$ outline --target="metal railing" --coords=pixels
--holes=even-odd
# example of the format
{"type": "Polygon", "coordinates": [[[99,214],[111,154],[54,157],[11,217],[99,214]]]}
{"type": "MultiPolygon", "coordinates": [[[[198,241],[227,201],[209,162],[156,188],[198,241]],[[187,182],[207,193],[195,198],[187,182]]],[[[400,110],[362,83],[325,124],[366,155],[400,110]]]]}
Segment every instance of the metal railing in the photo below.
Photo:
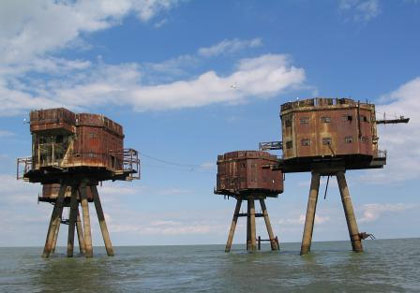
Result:
{"type": "Polygon", "coordinates": [[[25,174],[32,170],[32,157],[20,157],[22,158],[17,158],[17,179],[20,180],[22,179],[25,180],[25,174]]]}
{"type": "Polygon", "coordinates": [[[387,151],[385,150],[378,150],[377,158],[387,158],[387,151]]]}
{"type": "Polygon", "coordinates": [[[129,172],[129,177],[131,180],[134,179],[140,179],[140,160],[138,155],[138,151],[135,150],[130,148],[128,148],[123,150],[123,169],[125,172],[129,172]]]}

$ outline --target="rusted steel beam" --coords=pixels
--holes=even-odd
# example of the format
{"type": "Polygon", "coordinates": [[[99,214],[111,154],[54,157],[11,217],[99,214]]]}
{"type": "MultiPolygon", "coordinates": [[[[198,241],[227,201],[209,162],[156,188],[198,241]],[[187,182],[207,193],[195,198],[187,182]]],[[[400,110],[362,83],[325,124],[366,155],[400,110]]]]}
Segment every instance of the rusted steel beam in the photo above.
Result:
{"type": "Polygon", "coordinates": [[[85,244],[83,236],[83,231],[80,214],[79,212],[79,208],[77,208],[77,218],[76,225],[78,237],[79,247],[80,253],[84,254],[86,253],[85,244]]]}
{"type": "Polygon", "coordinates": [[[242,202],[242,199],[237,199],[237,201],[234,212],[230,229],[228,237],[228,240],[226,245],[225,252],[230,252],[232,245],[234,235],[237,223],[238,217],[242,202]]]}
{"type": "Polygon", "coordinates": [[[279,250],[279,248],[276,241],[271,224],[268,214],[264,199],[260,199],[260,203],[266,227],[269,237],[271,248],[273,250],[279,250]]]}
{"type": "Polygon", "coordinates": [[[114,256],[113,246],[112,245],[107,227],[103,211],[98,193],[96,185],[91,185],[91,189],[93,196],[95,206],[98,218],[101,231],[106,249],[108,256],[114,256]]]}
{"type": "Polygon", "coordinates": [[[84,232],[85,250],[86,250],[85,255],[87,258],[91,258],[93,255],[92,239],[91,234],[91,230],[90,219],[88,202],[87,197],[87,190],[86,181],[83,181],[80,187],[81,191],[81,203],[83,215],[83,228],[84,232]]]}
{"type": "Polygon", "coordinates": [[[48,258],[52,250],[53,243],[55,234],[59,224],[60,224],[60,215],[62,211],[63,207],[64,197],[66,186],[62,181],[59,192],[57,200],[54,206],[53,212],[52,213],[50,222],[43,253],[42,257],[44,258],[48,258]]]}
{"type": "MultiPolygon", "coordinates": [[[[247,217],[248,215],[248,213],[240,213],[239,212],[238,217],[247,217]]],[[[255,213],[255,217],[264,217],[263,213],[255,213]]]]}
{"type": "Polygon", "coordinates": [[[353,251],[358,252],[363,252],[363,249],[356,220],[352,203],[349,191],[345,177],[344,172],[339,172],[336,174],[342,202],[345,214],[353,251]]]}
{"type": "Polygon", "coordinates": [[[311,184],[309,196],[308,200],[306,216],[303,236],[300,255],[307,254],[310,250],[312,238],[316,209],[318,197],[320,181],[320,174],[317,172],[312,172],[311,184]]]}
{"type": "Polygon", "coordinates": [[[72,186],[71,195],[70,207],[69,220],[68,236],[67,249],[67,257],[73,257],[74,245],[74,240],[75,228],[77,219],[78,207],[77,193],[78,189],[77,186],[72,186]]]}

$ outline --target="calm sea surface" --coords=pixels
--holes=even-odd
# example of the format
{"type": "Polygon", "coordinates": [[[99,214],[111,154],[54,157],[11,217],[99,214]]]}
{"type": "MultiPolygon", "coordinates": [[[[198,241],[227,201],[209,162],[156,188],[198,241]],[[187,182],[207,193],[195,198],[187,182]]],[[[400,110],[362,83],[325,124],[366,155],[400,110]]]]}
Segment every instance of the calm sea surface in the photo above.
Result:
{"type": "Polygon", "coordinates": [[[41,258],[42,248],[0,248],[0,292],[271,292],[292,292],[296,291],[317,292],[420,292],[420,239],[364,241],[365,253],[359,254],[350,252],[350,242],[329,242],[313,243],[311,255],[303,257],[299,256],[299,243],[282,244],[280,252],[271,252],[266,245],[263,251],[255,253],[248,253],[243,250],[243,246],[236,246],[231,253],[225,254],[223,245],[191,246],[117,247],[115,257],[108,258],[103,247],[95,247],[93,260],[78,256],[70,259],[66,258],[64,248],[60,246],[54,256],[46,260],[41,258]]]}

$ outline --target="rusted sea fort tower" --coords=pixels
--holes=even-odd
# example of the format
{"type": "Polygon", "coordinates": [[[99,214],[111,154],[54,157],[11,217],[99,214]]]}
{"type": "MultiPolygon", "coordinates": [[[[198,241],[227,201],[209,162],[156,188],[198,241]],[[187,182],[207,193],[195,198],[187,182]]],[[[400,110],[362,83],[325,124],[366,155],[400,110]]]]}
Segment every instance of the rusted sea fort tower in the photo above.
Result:
{"type": "Polygon", "coordinates": [[[346,170],[359,169],[382,168],[386,163],[386,152],[378,150],[378,143],[377,124],[394,123],[407,123],[408,119],[402,117],[394,120],[376,120],[375,105],[368,103],[362,103],[349,99],[315,98],[286,103],[282,105],[280,115],[282,123],[282,142],[261,143],[259,148],[263,150],[272,149],[283,149],[283,157],[279,162],[279,167],[284,173],[301,172],[311,172],[312,176],[301,248],[301,254],[307,254],[310,250],[321,176],[328,176],[327,185],[330,176],[335,176],[337,180],[353,250],[359,253],[363,251],[361,239],[368,234],[359,232],[350,195],[345,176],[346,170]]]}
{"type": "Polygon", "coordinates": [[[68,224],[67,257],[73,256],[75,227],[77,231],[80,250],[87,257],[93,257],[90,217],[88,202],[94,202],[107,253],[111,257],[114,253],[97,189],[98,182],[109,180],[128,180],[139,179],[139,162],[137,150],[131,149],[123,149],[123,142],[124,136],[122,126],[102,115],[81,113],[77,114],[63,108],[39,110],[30,112],[30,129],[32,136],[32,157],[18,158],[17,177],[33,183],[40,182],[43,186],[42,194],[38,201],[49,202],[54,206],[51,217],[43,253],[43,257],[48,257],[55,249],[60,224],[68,224]],[[63,220],[63,211],[64,207],[69,207],[69,220],[63,220]],[[82,222],[79,213],[79,202],[82,208],[82,222]]]}
{"type": "Polygon", "coordinates": [[[236,151],[219,155],[217,163],[218,166],[216,194],[234,197],[237,201],[233,216],[225,252],[230,252],[238,218],[242,216],[247,217],[247,250],[254,251],[257,249],[256,227],[255,217],[263,217],[265,222],[272,250],[278,250],[279,246],[278,239],[274,235],[269,218],[265,202],[266,197],[276,197],[283,192],[283,179],[282,170],[272,168],[277,165],[278,160],[277,157],[266,152],[258,151],[236,151]],[[255,200],[259,200],[262,212],[257,214],[255,211],[255,200]],[[247,201],[247,213],[240,212],[242,201],[247,201]]]}

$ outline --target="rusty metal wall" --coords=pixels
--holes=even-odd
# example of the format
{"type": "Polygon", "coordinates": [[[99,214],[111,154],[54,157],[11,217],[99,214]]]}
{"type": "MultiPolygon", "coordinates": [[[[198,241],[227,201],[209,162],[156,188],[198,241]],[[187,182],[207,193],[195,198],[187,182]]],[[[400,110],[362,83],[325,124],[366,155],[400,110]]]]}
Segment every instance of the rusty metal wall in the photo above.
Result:
{"type": "Polygon", "coordinates": [[[218,156],[218,162],[217,185],[215,193],[220,194],[237,195],[253,193],[264,194],[268,196],[276,196],[283,192],[283,175],[281,171],[272,169],[277,163],[277,157],[266,152],[256,151],[235,151],[218,156]]]}
{"type": "Polygon", "coordinates": [[[49,130],[47,131],[58,130],[63,130],[71,132],[75,131],[76,114],[64,108],[59,108],[55,109],[51,109],[31,111],[30,114],[30,131],[35,132],[49,130]]]}
{"type": "Polygon", "coordinates": [[[344,156],[353,155],[362,155],[368,157],[376,156],[378,151],[377,144],[378,139],[376,131],[375,110],[374,105],[365,103],[359,103],[349,99],[333,99],[318,98],[299,101],[282,105],[281,110],[283,145],[283,159],[326,157],[344,156]]]}
{"type": "Polygon", "coordinates": [[[123,142],[124,136],[122,126],[102,115],[82,113],[76,114],[63,108],[56,109],[40,110],[31,112],[31,130],[33,137],[33,165],[35,170],[45,166],[70,167],[98,167],[113,170],[123,170],[123,142]],[[56,154],[59,149],[59,155],[56,154]]]}
{"type": "MultiPolygon", "coordinates": [[[[57,199],[59,190],[60,188],[60,184],[43,184],[42,187],[42,194],[39,198],[40,201],[53,201],[57,199]]],[[[93,201],[93,195],[88,185],[87,191],[87,195],[88,201],[93,201]]],[[[65,199],[70,199],[71,197],[71,187],[67,187],[65,194],[65,199]]],[[[80,196],[78,196],[79,201],[80,200],[80,196]]]]}

